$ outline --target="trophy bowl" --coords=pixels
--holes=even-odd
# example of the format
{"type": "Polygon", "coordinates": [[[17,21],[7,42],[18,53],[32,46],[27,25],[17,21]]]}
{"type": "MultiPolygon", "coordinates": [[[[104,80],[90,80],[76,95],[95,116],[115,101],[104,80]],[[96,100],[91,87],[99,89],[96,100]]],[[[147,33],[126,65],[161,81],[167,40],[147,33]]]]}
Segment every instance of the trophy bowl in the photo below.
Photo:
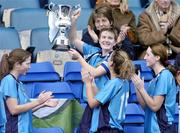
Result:
{"type": "Polygon", "coordinates": [[[70,48],[70,43],[68,37],[68,33],[71,26],[71,13],[75,11],[76,10],[80,9],[80,5],[74,6],[73,7],[69,5],[58,5],[51,3],[49,5],[49,14],[48,18],[49,30],[49,39],[53,46],[52,49],[55,50],[64,51],[68,51],[70,48]]]}

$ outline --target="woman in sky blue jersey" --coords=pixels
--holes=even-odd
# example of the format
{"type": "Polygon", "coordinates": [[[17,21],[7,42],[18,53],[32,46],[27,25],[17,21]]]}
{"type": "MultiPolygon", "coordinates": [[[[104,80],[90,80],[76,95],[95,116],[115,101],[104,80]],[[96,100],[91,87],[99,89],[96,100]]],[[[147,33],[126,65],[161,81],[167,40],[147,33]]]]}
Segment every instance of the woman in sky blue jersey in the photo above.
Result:
{"type": "Polygon", "coordinates": [[[147,91],[144,87],[144,81],[137,75],[136,74],[132,76],[132,80],[135,85],[136,89],[136,92],[138,99],[139,102],[144,109],[145,113],[145,123],[144,125],[145,133],[175,133],[174,118],[175,111],[176,95],[176,90],[175,79],[172,74],[168,68],[168,56],[167,52],[165,48],[162,44],[157,43],[148,47],[146,54],[144,58],[146,60],[147,64],[148,67],[152,68],[155,74],[155,77],[151,80],[147,89],[147,91]]]}
{"type": "MultiPolygon", "coordinates": [[[[52,92],[48,91],[49,92],[43,92],[39,95],[37,99],[33,101],[31,101],[25,93],[22,82],[19,81],[18,78],[21,74],[25,74],[28,70],[30,68],[31,58],[31,54],[28,52],[22,49],[14,49],[8,54],[4,54],[1,61],[0,78],[1,82],[0,91],[2,93],[4,104],[4,109],[6,113],[6,118],[7,120],[4,126],[5,130],[4,131],[0,133],[31,133],[32,127],[32,115],[31,113],[32,111],[44,106],[56,106],[58,102],[54,101],[51,101],[52,96],[52,92]]],[[[1,112],[2,110],[3,108],[1,108],[1,112]]]]}
{"type": "Polygon", "coordinates": [[[129,59],[127,54],[123,51],[118,49],[115,49],[112,53],[108,60],[108,64],[110,72],[111,78],[106,84],[103,90],[98,91],[96,86],[94,84],[94,79],[90,72],[88,70],[84,69],[82,71],[82,76],[83,80],[86,85],[87,91],[86,90],[87,96],[88,106],[91,108],[95,108],[99,107],[100,113],[98,115],[89,113],[89,112],[85,110],[82,120],[81,119],[80,130],[79,128],[80,133],[89,132],[94,133],[92,132],[105,133],[123,133],[123,129],[122,122],[124,121],[126,108],[129,95],[129,83],[128,79],[130,79],[132,73],[134,73],[134,68],[132,63],[129,59]],[[89,120],[90,119],[89,123],[85,120],[89,120]]]}

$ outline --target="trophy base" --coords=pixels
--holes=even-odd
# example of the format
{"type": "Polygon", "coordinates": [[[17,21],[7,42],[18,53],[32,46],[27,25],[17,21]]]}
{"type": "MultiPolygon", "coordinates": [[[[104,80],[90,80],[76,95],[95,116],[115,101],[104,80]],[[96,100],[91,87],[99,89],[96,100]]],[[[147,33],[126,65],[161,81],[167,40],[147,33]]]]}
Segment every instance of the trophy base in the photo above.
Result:
{"type": "Polygon", "coordinates": [[[70,50],[70,46],[68,45],[60,45],[55,44],[55,46],[54,44],[52,48],[53,50],[62,51],[66,51],[70,50]]]}

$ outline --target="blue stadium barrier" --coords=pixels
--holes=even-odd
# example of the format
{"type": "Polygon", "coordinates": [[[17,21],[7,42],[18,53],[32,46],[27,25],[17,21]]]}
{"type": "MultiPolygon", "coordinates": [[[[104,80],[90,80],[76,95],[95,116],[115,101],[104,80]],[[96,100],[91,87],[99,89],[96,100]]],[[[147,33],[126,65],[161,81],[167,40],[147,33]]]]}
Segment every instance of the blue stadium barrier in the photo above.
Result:
{"type": "Polygon", "coordinates": [[[37,28],[48,27],[48,19],[47,10],[43,9],[31,8],[24,8],[20,9],[16,9],[11,12],[10,22],[10,26],[15,28],[16,30],[20,31],[27,30],[31,30],[37,28]]]}
{"type": "Polygon", "coordinates": [[[32,129],[32,133],[64,133],[63,130],[64,129],[62,129],[58,127],[59,128],[53,127],[51,128],[34,128],[32,129]]]}
{"type": "Polygon", "coordinates": [[[138,105],[133,103],[129,103],[127,106],[126,113],[124,114],[126,114],[125,118],[124,125],[135,124],[144,124],[144,112],[138,105]]]}
{"type": "Polygon", "coordinates": [[[37,98],[40,93],[45,90],[46,91],[52,91],[53,93],[54,98],[62,98],[69,99],[73,99],[75,98],[73,93],[71,89],[68,84],[69,83],[63,82],[44,82],[42,83],[36,83],[34,88],[33,97],[33,98],[37,98]]]}
{"type": "Polygon", "coordinates": [[[11,28],[8,28],[0,27],[0,48],[1,50],[5,49],[9,49],[11,50],[17,48],[21,48],[20,40],[19,37],[18,33],[15,29],[11,28]]]}
{"type": "Polygon", "coordinates": [[[53,81],[60,81],[60,76],[55,70],[52,64],[53,63],[47,62],[40,62],[38,63],[32,63],[30,68],[26,74],[27,75],[21,75],[19,78],[20,81],[25,82],[39,82],[50,81],[48,82],[53,81]]]}

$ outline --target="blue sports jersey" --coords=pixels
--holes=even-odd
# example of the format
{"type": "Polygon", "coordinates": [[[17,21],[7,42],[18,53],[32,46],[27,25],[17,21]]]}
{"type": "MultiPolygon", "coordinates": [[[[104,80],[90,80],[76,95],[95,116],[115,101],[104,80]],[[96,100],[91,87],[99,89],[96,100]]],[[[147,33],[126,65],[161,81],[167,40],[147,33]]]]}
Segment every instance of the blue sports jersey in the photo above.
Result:
{"type": "Polygon", "coordinates": [[[157,78],[152,79],[152,80],[149,84],[149,86],[147,90],[147,92],[151,97],[156,96],[164,96],[165,98],[161,108],[162,109],[165,111],[161,111],[161,119],[160,117],[158,113],[160,112],[156,111],[158,112],[153,112],[147,105],[145,108],[145,125],[144,130],[145,128],[145,133],[160,133],[160,128],[159,123],[167,125],[168,124],[173,124],[175,111],[176,95],[176,89],[175,80],[173,76],[170,72],[169,70],[165,69],[161,71],[162,72],[155,77],[157,78]]]}
{"type": "MultiPolygon", "coordinates": [[[[107,62],[107,60],[109,56],[109,54],[105,56],[102,56],[101,53],[101,49],[97,47],[92,46],[85,43],[84,42],[83,48],[83,52],[85,59],[88,59],[88,64],[89,64],[94,67],[96,67],[100,66],[103,62],[107,62]]],[[[103,75],[99,77],[95,78],[95,83],[98,89],[103,89],[105,85],[109,79],[108,74],[104,74],[106,75],[103,75]]],[[[83,91],[83,98],[86,102],[87,101],[86,90],[86,88],[84,84],[83,91]]],[[[107,73],[109,72],[107,69],[107,73]]],[[[105,68],[104,65],[103,67],[105,68]]]]}
{"type": "MultiPolygon", "coordinates": [[[[17,81],[13,76],[14,75],[9,74],[3,78],[1,82],[1,86],[2,92],[4,96],[4,99],[7,99],[9,97],[18,99],[17,100],[18,104],[24,104],[30,101],[25,92],[23,88],[23,84],[22,83],[17,81]]],[[[12,116],[9,111],[7,107],[7,105],[5,105],[7,120],[6,126],[6,130],[8,133],[11,132],[26,133],[30,133],[32,128],[32,119],[31,114],[32,116],[31,110],[26,112],[21,113],[18,115],[12,117],[12,116]]]]}
{"type": "MultiPolygon", "coordinates": [[[[123,130],[122,123],[125,119],[125,113],[127,105],[127,103],[129,95],[129,82],[126,80],[122,80],[118,78],[114,78],[114,79],[108,81],[104,89],[98,92],[95,98],[97,100],[104,105],[105,103],[109,102],[108,108],[109,114],[110,112],[110,117],[109,126],[113,128],[116,128],[120,130],[123,130]]],[[[93,118],[91,123],[93,123],[91,126],[91,132],[94,132],[98,125],[93,124],[98,122],[95,121],[98,121],[99,117],[99,115],[95,115],[97,116],[93,118]]]]}
{"type": "Polygon", "coordinates": [[[1,88],[0,91],[0,133],[5,133],[5,126],[4,128],[6,121],[6,117],[4,105],[3,94],[2,96],[1,88]]]}

